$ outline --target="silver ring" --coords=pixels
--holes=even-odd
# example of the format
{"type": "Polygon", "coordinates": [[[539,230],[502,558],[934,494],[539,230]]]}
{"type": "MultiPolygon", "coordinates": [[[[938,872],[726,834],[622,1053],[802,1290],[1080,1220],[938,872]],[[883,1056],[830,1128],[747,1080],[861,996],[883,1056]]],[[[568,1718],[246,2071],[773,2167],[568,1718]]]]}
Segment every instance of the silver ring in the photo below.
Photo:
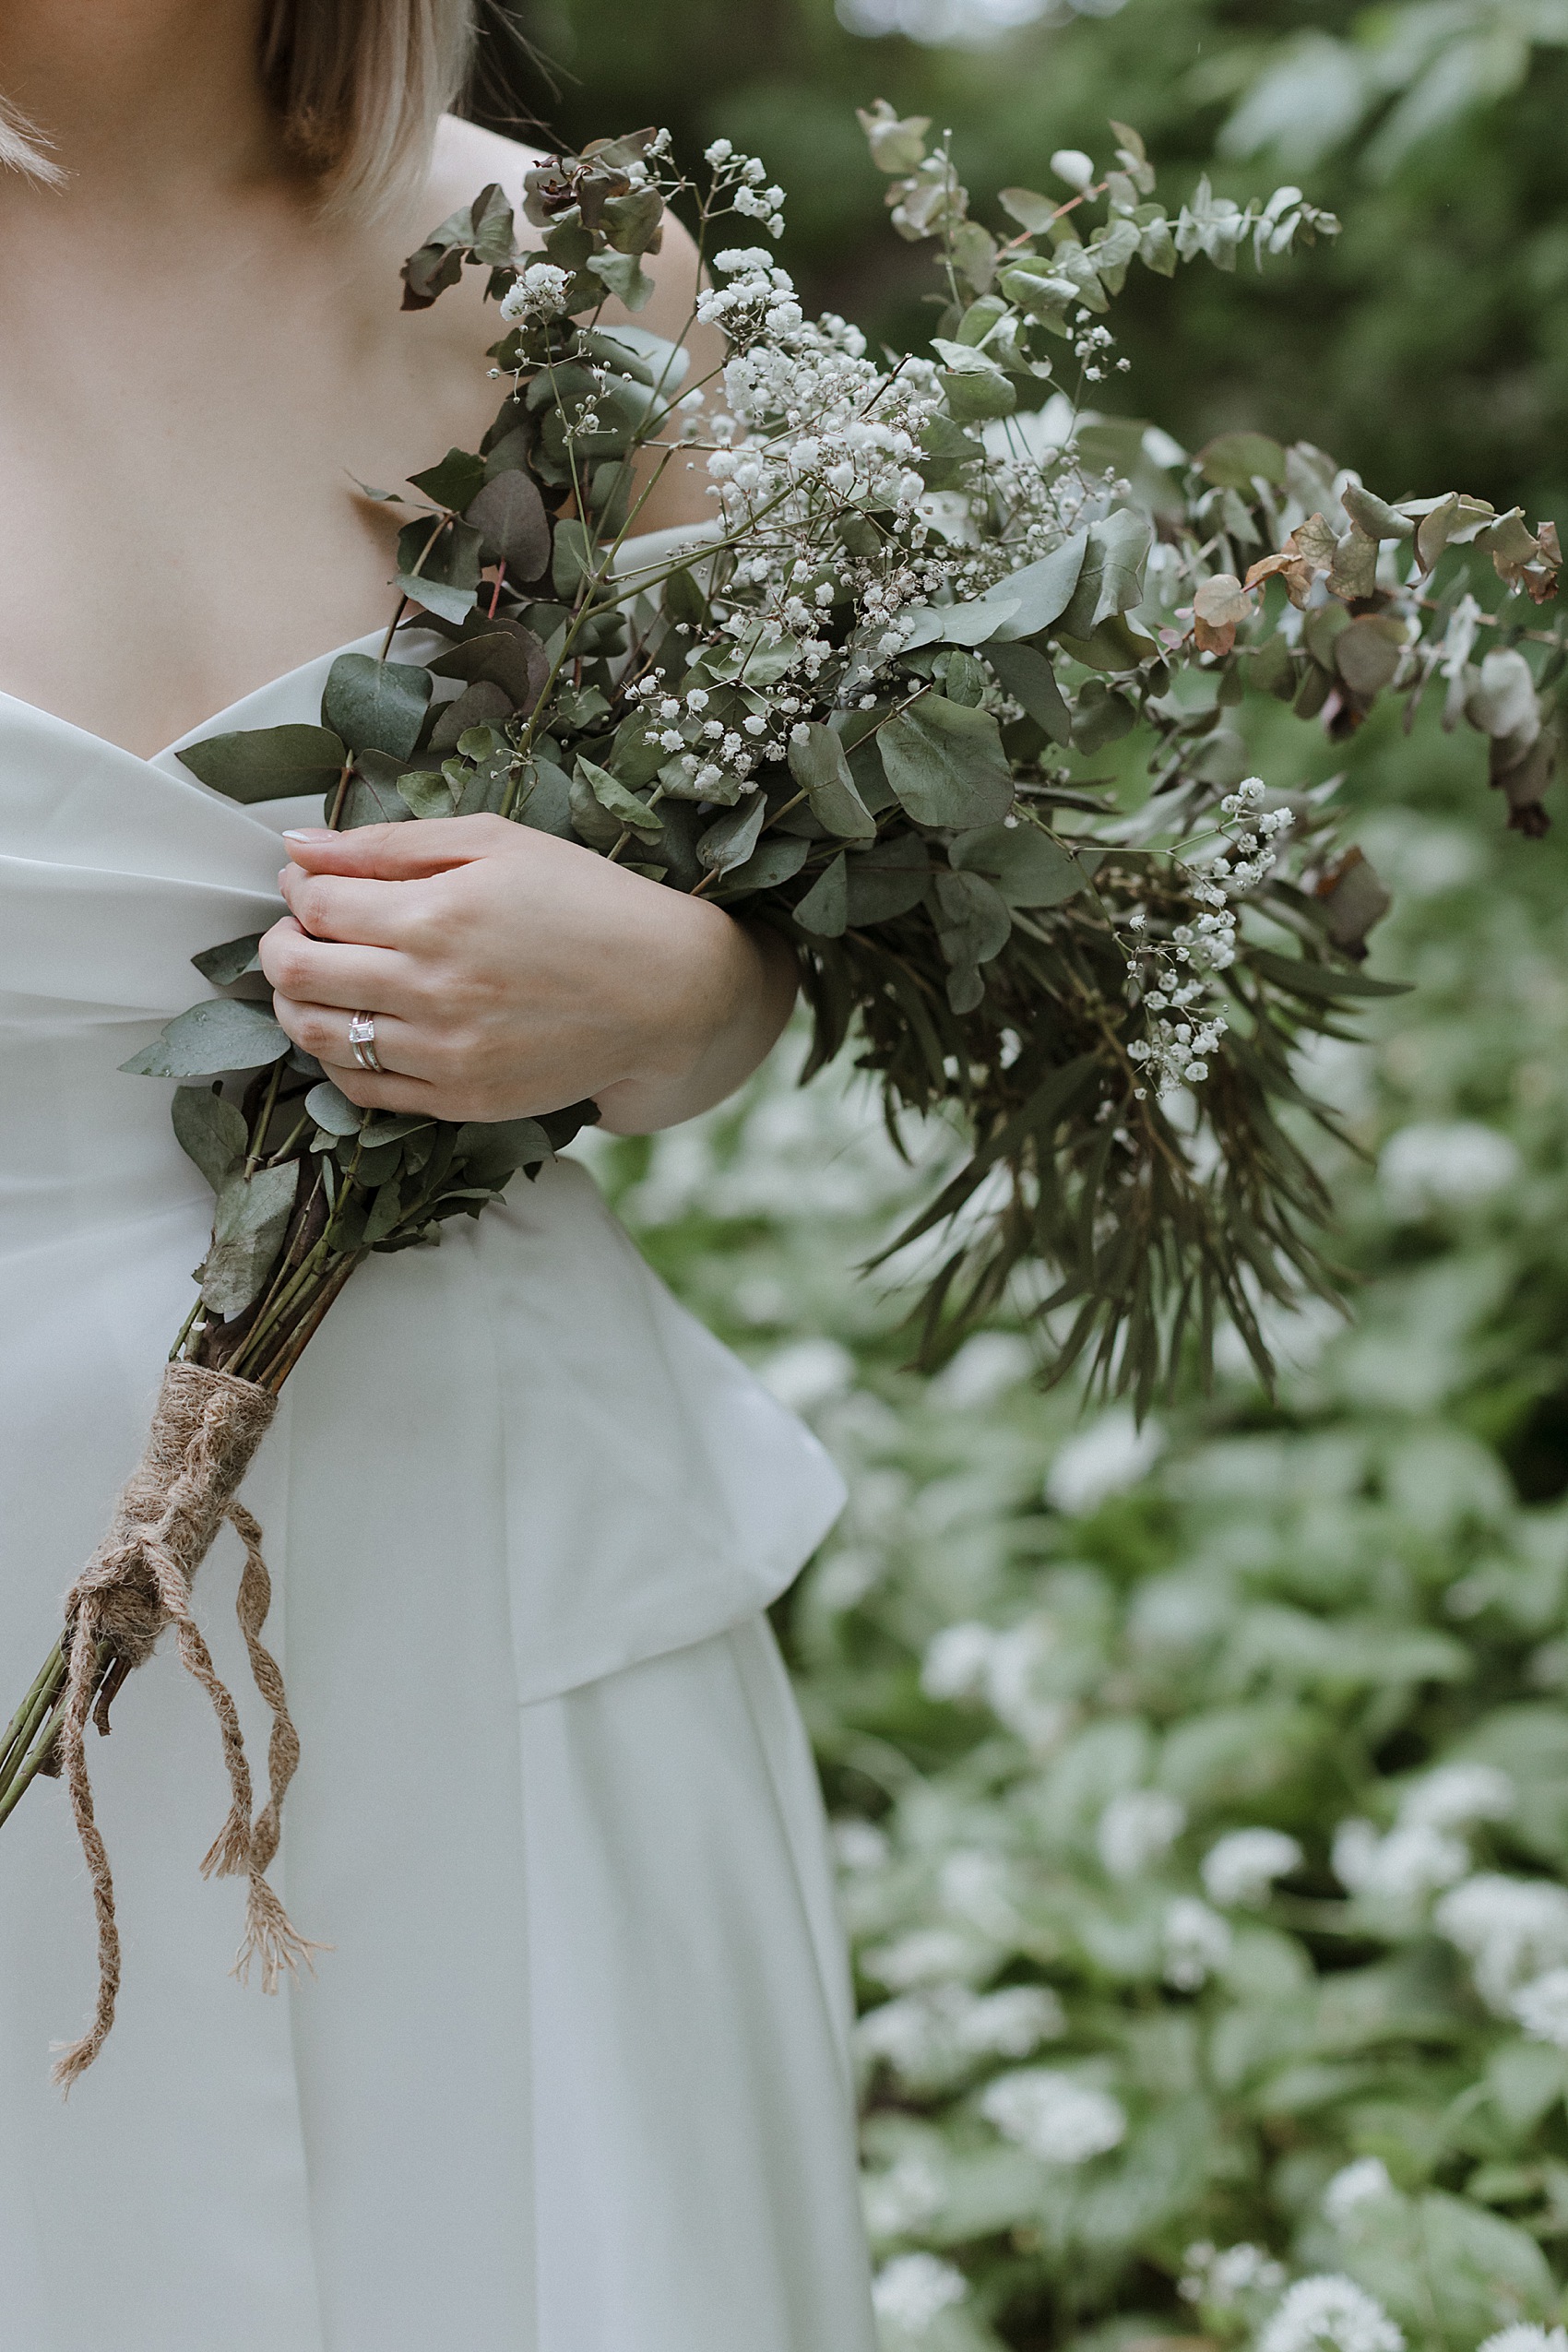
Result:
{"type": "Polygon", "coordinates": [[[353,1014],[349,1024],[348,1039],[356,1065],[362,1070],[376,1074],[385,1074],[375,1050],[375,1027],[374,1016],[363,1011],[353,1014]]]}

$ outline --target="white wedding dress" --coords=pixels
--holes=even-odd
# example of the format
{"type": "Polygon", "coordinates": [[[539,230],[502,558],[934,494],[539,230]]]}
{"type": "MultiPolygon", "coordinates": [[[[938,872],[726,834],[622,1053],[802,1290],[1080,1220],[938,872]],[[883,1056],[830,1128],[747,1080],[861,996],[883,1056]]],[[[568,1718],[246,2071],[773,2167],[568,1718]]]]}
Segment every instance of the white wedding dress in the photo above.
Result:
{"type": "MultiPolygon", "coordinates": [[[[327,1946],[315,1977],[271,2001],[228,1974],[241,1930],[241,1883],[197,1875],[227,1802],[211,1710],[167,1648],[129,1682],[89,1758],[115,1875],[125,1967],[115,2033],[66,2106],[48,2085],[49,2045],[82,2029],[95,1980],[88,1883],[59,1784],[39,1781],[0,1835],[0,2339],[8,2352],[870,2352],[874,2338],[855,2192],[846,1979],[812,1763],[763,1611],[828,1527],[842,1491],[815,1442],[655,1282],[581,1168],[562,1161],[431,1250],[373,1259],[357,1273],[294,1376],[244,1492],[264,1525],[277,1594],[270,1628],[304,1746],[275,1876],[299,1929],[327,1946]]],[[[60,1595],[93,1546],[134,1459],[208,1229],[210,1194],[172,1135],[168,1083],[119,1075],[118,1064],[202,992],[190,955],[275,920],[282,823],[320,820],[314,802],[244,810],[203,788],[170,750],[147,762],[21,702],[0,695],[0,1711],[14,1705],[58,1629],[60,1595]]],[[[266,1733],[232,1618],[238,1548],[226,1534],[197,1579],[196,1605],[261,1759],[266,1733]]],[[[316,717],[327,655],[203,724],[194,736],[316,717]]]]}

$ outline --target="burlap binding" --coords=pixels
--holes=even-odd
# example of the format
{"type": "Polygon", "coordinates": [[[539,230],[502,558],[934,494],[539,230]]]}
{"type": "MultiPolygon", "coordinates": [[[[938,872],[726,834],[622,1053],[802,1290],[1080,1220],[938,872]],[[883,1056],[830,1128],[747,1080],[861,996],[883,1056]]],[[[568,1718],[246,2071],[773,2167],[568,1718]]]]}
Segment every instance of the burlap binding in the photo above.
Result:
{"type": "Polygon", "coordinates": [[[277,1398],[255,1383],[179,1362],[167,1368],[142,1460],[120,1496],[111,1528],[66,1597],[68,1698],[58,1738],[58,1755],[90,1878],[97,1920],[100,1974],[95,2015],[87,2035],[60,2049],[53,2079],[66,2090],[93,2061],[113,2025],[122,1957],[108,1857],[94,1817],[84,1739],[98,1681],[100,1645],[109,1642],[118,1667],[134,1668],[148,1657],[166,1626],[174,1625],[182,1662],[208,1693],[220,1724],[232,1798],[228,1818],[202,1864],[203,1875],[247,1874],[246,1929],[235,1966],[243,1980],[258,1955],[267,1992],[317,1949],[296,1932],[264,1873],[279,1848],[280,1804],[299,1761],[299,1741],[288,1711],[279,1668],[259,1639],[272,1597],[257,1524],[234,1495],[275,1413],[277,1398]],[[189,1608],[193,1578],[225,1519],[235,1525],[246,1551],[236,1607],[257,1687],[272,1713],[268,1802],[252,1822],[252,1783],[238,1714],[189,1608]]]}

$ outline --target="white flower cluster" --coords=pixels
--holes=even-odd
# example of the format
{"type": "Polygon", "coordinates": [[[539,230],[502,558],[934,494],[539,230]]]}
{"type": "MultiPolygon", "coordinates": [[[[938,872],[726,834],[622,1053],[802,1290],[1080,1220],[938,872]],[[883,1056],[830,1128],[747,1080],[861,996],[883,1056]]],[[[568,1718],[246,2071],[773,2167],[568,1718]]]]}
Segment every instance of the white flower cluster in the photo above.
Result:
{"type": "Polygon", "coordinates": [[[873,2283],[873,2303],[878,2320],[915,2337],[927,2333],[942,2312],[965,2300],[969,2288],[963,2274],[955,2266],[928,2252],[919,2251],[897,2255],[878,2273],[873,2283]]]}
{"type": "Polygon", "coordinates": [[[570,273],[555,265],[543,261],[532,263],[523,269],[498,305],[500,317],[510,322],[536,322],[562,314],[570,281],[570,273]]]}
{"type": "Polygon", "coordinates": [[[1497,2014],[1509,2014],[1515,1996],[1526,1984],[1568,1966],[1568,1889],[1550,1881],[1515,1879],[1496,1873],[1480,1873],[1466,1880],[1443,1897],[1433,1912],[1434,1927],[1469,1958],[1480,1996],[1497,2014]]]}
{"type": "Polygon", "coordinates": [[[1261,1907],[1267,1899],[1274,1882],[1293,1871],[1302,1862],[1302,1849],[1293,1837],[1268,1827],[1234,1830],[1219,1838],[1204,1857],[1199,1871],[1210,1900],[1223,1908],[1261,1907]]]}
{"type": "Polygon", "coordinates": [[[1381,2304],[1349,2278],[1331,2273],[1298,2279],[1288,2289],[1258,2338],[1258,2352],[1403,2352],[1404,2334],[1381,2304]]]}
{"type": "Polygon", "coordinates": [[[1181,1896],[1171,1902],[1166,1911],[1163,1930],[1165,1953],[1163,1980],[1176,1990],[1197,1991],[1230,1954],[1232,1937],[1229,1921],[1196,1897],[1181,1896]]]}
{"type": "Polygon", "coordinates": [[[1336,2173],[1327,2183],[1323,2195],[1323,2207],[1325,2216],[1336,2227],[1346,2228],[1364,2206],[1394,2196],[1394,2184],[1383,2161],[1373,2156],[1357,2159],[1336,2173]]]}
{"type": "Polygon", "coordinates": [[[1556,1966],[1521,1987],[1510,1999],[1509,2007],[1529,2038],[1568,2049],[1568,1966],[1556,1966]]]}
{"type": "Polygon", "coordinates": [[[779,185],[767,183],[767,172],[760,160],[739,153],[728,138],[716,138],[705,151],[705,160],[715,173],[714,191],[716,209],[718,196],[728,195],[730,210],[762,223],[775,239],[782,235],[785,225],[783,210],[786,191],[779,185]]]}
{"type": "Polygon", "coordinates": [[[1118,2145],[1126,2134],[1126,2116],[1111,2096],[1051,2068],[1031,2068],[1003,2073],[990,2084],[980,2100],[980,2113],[1004,2135],[1047,2164],[1076,2166],[1118,2145]]]}
{"type": "Polygon", "coordinates": [[[939,1700],[980,1699],[1034,1752],[1044,1752],[1060,1739],[1071,1717],[1066,1703],[1043,1684],[1059,1641],[1050,1618],[1039,1614],[1004,1631],[969,1620],[942,1629],[928,1647],[921,1669],[921,1686],[927,1695],[939,1700]]]}
{"type": "Polygon", "coordinates": [[[1185,2269],[1178,2288],[1182,2298],[1192,2304],[1204,2304],[1219,2310],[1229,2310],[1251,2295],[1273,2295],[1285,2286],[1285,2268],[1263,2249],[1246,2240],[1222,2249],[1206,2240],[1187,2247],[1183,2259],[1185,2269]]]}
{"type": "Polygon", "coordinates": [[[863,2014],[855,2029],[855,2046],[862,2059],[885,2061],[906,2083],[918,2086],[955,2080],[989,2057],[1021,2059],[1065,2030],[1065,2016],[1059,1998],[1045,1986],[1006,1987],[980,1995],[963,1983],[950,1982],[908,1993],[863,2014]]]}
{"type": "Polygon", "coordinates": [[[1138,1878],[1150,1865],[1161,1860],[1186,1825],[1186,1810],[1179,1800],[1162,1790],[1131,1789],[1120,1792],[1110,1800],[1100,1817],[1096,1835],[1097,1850],[1103,1868],[1110,1877],[1125,1883],[1138,1878]]]}
{"type": "Polygon", "coordinates": [[[884,2241],[921,2232],[934,2219],[944,2203],[944,2180],[935,2164],[921,2153],[909,2152],[899,2156],[883,2171],[862,2175],[862,2206],[868,2233],[873,2240],[884,2241]]]}
{"type": "Polygon", "coordinates": [[[1372,1823],[1353,1819],[1341,1823],[1334,1840],[1333,1861],[1336,1876],[1350,1894],[1408,1906],[1463,1879],[1471,1867],[1470,1848],[1456,1833],[1481,1822],[1506,1819],[1514,1809],[1516,1792],[1507,1775],[1485,1763],[1458,1762],[1439,1767],[1414,1784],[1403,1796],[1393,1829],[1381,1837],[1372,1823]]]}
{"type": "Polygon", "coordinates": [[[1222,1012],[1198,1013],[1210,977],[1229,968],[1235,959],[1237,919],[1231,903],[1266,878],[1277,854],[1273,845],[1294,823],[1289,809],[1262,810],[1267,788],[1254,777],[1243,782],[1220,803],[1229,850],[1206,864],[1192,884],[1192,896],[1206,910],[1190,925],[1173,925],[1168,943],[1146,937],[1146,916],[1136,910],[1128,920],[1134,942],[1134,957],[1152,962],[1157,984],[1143,989],[1143,1003],[1153,1016],[1148,1037],[1128,1046],[1129,1058],[1166,1093],[1198,1084],[1208,1075],[1208,1055],[1216,1051],[1228,1024],[1222,1012]]]}
{"type": "Polygon", "coordinates": [[[1568,2352],[1568,2331],[1561,2325],[1549,2329],[1541,2325],[1528,2322],[1515,2322],[1485,2338],[1477,2352],[1568,2352]]]}

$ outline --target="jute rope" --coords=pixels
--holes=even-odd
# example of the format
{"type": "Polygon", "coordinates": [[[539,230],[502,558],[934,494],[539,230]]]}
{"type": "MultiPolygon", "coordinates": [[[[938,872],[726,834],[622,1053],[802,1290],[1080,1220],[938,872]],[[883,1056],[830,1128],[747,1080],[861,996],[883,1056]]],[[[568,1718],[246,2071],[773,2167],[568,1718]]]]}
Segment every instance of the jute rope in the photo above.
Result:
{"type": "Polygon", "coordinates": [[[203,1875],[247,1875],[246,1930],[235,1967],[243,1979],[257,1957],[267,1992],[318,1948],[298,1934],[264,1874],[279,1848],[281,1804],[301,1752],[278,1665],[259,1639],[272,1597],[257,1524],[234,1495],[276,1410],[276,1396],[255,1384],[194,1365],[173,1364],[167,1369],[142,1459],[119,1499],[111,1528],[67,1595],[68,1678],[57,1749],[79,1840],[89,1867],[98,1929],[99,1988],[92,2024],[83,2037],[59,2050],[53,2080],[66,2090],[95,2060],[112,2028],[121,1973],[121,1953],[108,1853],[95,1820],[84,1739],[98,1679],[100,1645],[110,1643],[116,1665],[128,1669],[146,1662],[166,1626],[174,1626],[181,1660],[207,1693],[219,1721],[231,1793],[230,1812],[202,1866],[203,1875]],[[195,1574],[225,1519],[235,1525],[247,1554],[236,1606],[256,1685],[271,1714],[268,1802],[252,1823],[252,1780],[237,1711],[191,1611],[190,1592],[195,1574]]]}

